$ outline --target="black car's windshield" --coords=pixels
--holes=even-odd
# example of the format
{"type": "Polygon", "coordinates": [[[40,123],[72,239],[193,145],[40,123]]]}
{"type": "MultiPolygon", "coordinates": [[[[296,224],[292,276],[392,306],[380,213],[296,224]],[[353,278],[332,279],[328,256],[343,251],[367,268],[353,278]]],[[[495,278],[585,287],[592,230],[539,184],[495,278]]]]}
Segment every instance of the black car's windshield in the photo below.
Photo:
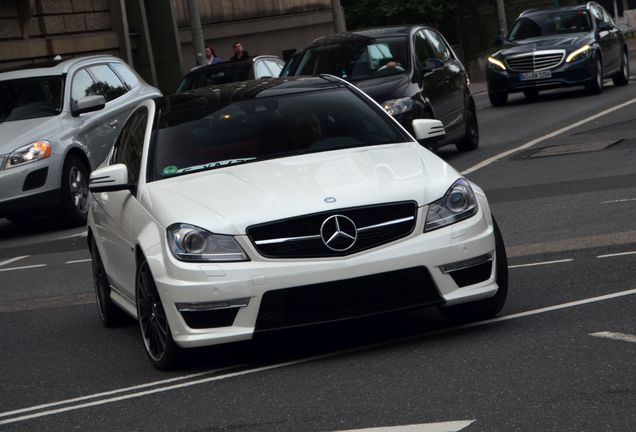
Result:
{"type": "Polygon", "coordinates": [[[565,34],[569,33],[590,32],[592,27],[589,15],[586,11],[560,11],[542,14],[538,14],[520,18],[515,24],[509,34],[508,40],[512,41],[538,37],[565,34]]]}
{"type": "Polygon", "coordinates": [[[368,38],[349,41],[337,44],[312,47],[307,49],[295,71],[295,75],[331,74],[350,80],[358,80],[403,73],[408,69],[409,60],[408,53],[408,41],[406,37],[387,37],[374,39],[368,38]]]}
{"type": "Polygon", "coordinates": [[[310,92],[240,101],[227,104],[171,112],[161,115],[151,148],[149,176],[151,180],[159,180],[177,175],[273,158],[349,148],[410,141],[409,137],[395,127],[380,109],[372,106],[346,88],[310,92]]]}
{"type": "Polygon", "coordinates": [[[248,80],[253,78],[250,73],[252,69],[253,62],[251,60],[240,62],[229,62],[221,63],[196,69],[187,75],[178,86],[177,93],[179,93],[198,88],[248,80]]]}
{"type": "Polygon", "coordinates": [[[64,84],[64,76],[46,76],[44,77],[38,77],[0,81],[0,122],[6,122],[59,115],[62,108],[62,95],[64,84]]]}

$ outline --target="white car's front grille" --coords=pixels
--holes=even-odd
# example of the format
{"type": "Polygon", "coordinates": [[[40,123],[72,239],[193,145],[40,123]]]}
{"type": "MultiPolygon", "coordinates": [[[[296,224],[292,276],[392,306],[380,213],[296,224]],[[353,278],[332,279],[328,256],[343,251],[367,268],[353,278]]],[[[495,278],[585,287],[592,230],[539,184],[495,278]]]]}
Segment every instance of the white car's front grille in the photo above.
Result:
{"type": "Polygon", "coordinates": [[[565,51],[561,50],[556,51],[541,51],[513,56],[505,60],[511,70],[521,72],[530,72],[547,70],[557,67],[562,63],[565,56],[565,51]]]}

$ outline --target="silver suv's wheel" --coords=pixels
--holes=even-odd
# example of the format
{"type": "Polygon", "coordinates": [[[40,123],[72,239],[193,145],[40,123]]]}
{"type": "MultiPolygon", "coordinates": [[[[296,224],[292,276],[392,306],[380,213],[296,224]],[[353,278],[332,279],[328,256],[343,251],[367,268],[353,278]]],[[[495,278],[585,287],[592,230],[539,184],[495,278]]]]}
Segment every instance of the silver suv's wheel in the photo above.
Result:
{"type": "Polygon", "coordinates": [[[88,213],[88,170],[83,161],[74,155],[69,155],[66,160],[63,167],[62,178],[62,201],[61,216],[66,224],[73,226],[85,225],[88,213]]]}

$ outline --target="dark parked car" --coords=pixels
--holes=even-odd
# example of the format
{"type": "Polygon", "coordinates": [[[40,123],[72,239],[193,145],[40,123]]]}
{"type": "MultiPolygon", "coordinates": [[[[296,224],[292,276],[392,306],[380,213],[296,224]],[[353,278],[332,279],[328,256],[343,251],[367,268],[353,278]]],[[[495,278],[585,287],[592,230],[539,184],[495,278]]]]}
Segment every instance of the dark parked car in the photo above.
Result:
{"type": "Polygon", "coordinates": [[[317,39],[308,47],[294,56],[286,65],[280,76],[331,74],[352,82],[379,103],[413,135],[412,120],[420,118],[433,118],[443,121],[448,137],[435,146],[455,143],[460,152],[478,148],[479,136],[475,105],[469,88],[466,70],[442,35],[434,29],[423,26],[379,28],[338,34],[317,39]]]}
{"type": "Polygon", "coordinates": [[[535,98],[541,90],[573,86],[584,86],[592,94],[601,93],[603,86],[603,79],[611,77],[615,85],[627,85],[629,80],[628,51],[624,35],[616,26],[605,9],[596,3],[590,2],[584,5],[543,10],[531,10],[523,12],[516,21],[500,50],[488,58],[486,69],[489,97],[493,106],[505,105],[510,92],[522,92],[529,98],[535,98]]]}
{"type": "Polygon", "coordinates": [[[229,83],[263,78],[268,77],[278,77],[285,64],[281,59],[275,56],[267,55],[263,55],[249,58],[243,61],[225,62],[195,68],[185,75],[177,88],[177,93],[181,93],[192,89],[229,83]]]}

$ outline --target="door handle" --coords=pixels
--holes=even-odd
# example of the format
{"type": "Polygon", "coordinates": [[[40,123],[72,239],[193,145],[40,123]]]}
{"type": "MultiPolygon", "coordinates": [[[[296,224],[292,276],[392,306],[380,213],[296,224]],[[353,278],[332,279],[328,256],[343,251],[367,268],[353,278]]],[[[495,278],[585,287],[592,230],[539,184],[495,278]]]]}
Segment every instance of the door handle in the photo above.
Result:
{"type": "Polygon", "coordinates": [[[110,122],[109,121],[108,126],[109,126],[114,129],[116,129],[118,126],[118,122],[119,124],[118,120],[114,120],[110,122]]]}

